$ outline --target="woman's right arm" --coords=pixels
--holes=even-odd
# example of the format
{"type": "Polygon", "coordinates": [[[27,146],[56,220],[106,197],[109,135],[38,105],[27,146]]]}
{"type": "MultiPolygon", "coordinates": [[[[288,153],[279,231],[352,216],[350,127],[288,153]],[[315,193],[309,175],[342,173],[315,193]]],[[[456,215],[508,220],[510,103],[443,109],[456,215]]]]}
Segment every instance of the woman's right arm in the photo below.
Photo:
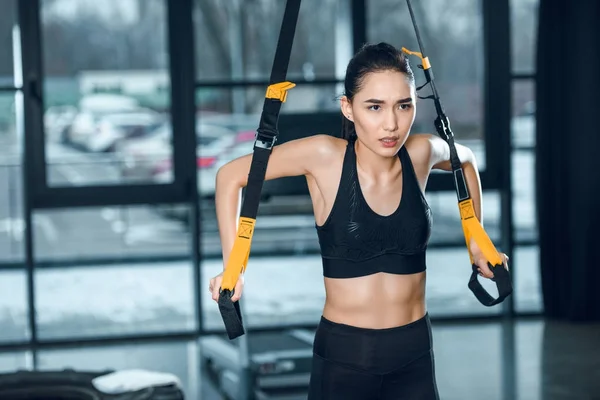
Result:
{"type": "MultiPolygon", "coordinates": [[[[338,148],[335,142],[341,140],[330,136],[320,134],[287,142],[274,147],[270,156],[265,175],[265,180],[270,180],[282,177],[312,175],[319,169],[327,166],[338,148]]],[[[237,228],[239,209],[241,202],[241,190],[246,186],[252,158],[252,153],[231,161],[220,168],[217,173],[216,180],[215,203],[218,226],[222,249],[224,269],[232,249],[237,233],[237,228]]]]}

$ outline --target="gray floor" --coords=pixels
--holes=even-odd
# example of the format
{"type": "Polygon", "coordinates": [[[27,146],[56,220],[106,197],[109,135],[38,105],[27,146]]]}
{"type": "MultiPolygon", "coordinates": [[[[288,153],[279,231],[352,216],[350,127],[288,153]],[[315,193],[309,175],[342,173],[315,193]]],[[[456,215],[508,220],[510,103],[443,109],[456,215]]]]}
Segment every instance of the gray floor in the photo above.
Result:
{"type": "MultiPolygon", "coordinates": [[[[570,399],[585,400],[600,399],[600,324],[591,325],[558,323],[539,320],[521,320],[515,323],[488,322],[463,324],[433,323],[438,383],[442,399],[531,400],[555,400],[570,399]]],[[[39,354],[40,369],[50,369],[68,367],[83,369],[122,368],[141,368],[172,373],[182,381],[188,399],[220,399],[213,387],[200,371],[199,350],[195,343],[183,342],[137,344],[62,350],[44,351],[39,354]]],[[[30,367],[30,356],[25,353],[0,353],[0,370],[5,371],[30,367]]]]}

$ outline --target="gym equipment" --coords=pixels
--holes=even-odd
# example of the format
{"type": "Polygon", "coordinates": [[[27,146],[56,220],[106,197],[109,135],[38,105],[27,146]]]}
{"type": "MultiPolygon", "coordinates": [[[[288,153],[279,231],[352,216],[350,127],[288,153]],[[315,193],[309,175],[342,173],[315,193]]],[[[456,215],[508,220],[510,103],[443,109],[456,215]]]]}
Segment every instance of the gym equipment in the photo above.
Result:
{"type": "Polygon", "coordinates": [[[5,400],[185,400],[179,381],[174,375],[141,370],[128,370],[116,371],[112,370],[100,371],[78,371],[71,369],[64,370],[42,371],[32,371],[20,370],[10,373],[0,374],[0,399],[5,400]]]}

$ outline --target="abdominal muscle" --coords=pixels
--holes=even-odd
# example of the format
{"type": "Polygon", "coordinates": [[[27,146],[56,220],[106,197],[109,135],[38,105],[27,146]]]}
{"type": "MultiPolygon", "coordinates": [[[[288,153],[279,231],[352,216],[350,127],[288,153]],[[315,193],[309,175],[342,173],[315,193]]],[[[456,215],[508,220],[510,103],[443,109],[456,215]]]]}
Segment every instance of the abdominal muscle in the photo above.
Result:
{"type": "MultiPolygon", "coordinates": [[[[341,279],[325,278],[326,301],[322,315],[330,321],[359,327],[375,329],[382,329],[400,326],[413,322],[423,317],[426,311],[425,300],[425,272],[416,274],[404,275],[384,273],[379,273],[362,277],[341,279]]],[[[338,168],[329,167],[319,172],[316,177],[311,175],[306,176],[309,190],[312,200],[317,225],[322,225],[331,211],[338,189],[346,143],[341,140],[338,144],[338,168]]]]}
{"type": "Polygon", "coordinates": [[[396,327],[408,324],[421,318],[426,314],[425,297],[425,272],[407,275],[397,275],[385,273],[379,273],[358,278],[340,279],[325,278],[326,301],[323,312],[323,316],[330,321],[358,327],[374,329],[383,329],[396,327]]]}

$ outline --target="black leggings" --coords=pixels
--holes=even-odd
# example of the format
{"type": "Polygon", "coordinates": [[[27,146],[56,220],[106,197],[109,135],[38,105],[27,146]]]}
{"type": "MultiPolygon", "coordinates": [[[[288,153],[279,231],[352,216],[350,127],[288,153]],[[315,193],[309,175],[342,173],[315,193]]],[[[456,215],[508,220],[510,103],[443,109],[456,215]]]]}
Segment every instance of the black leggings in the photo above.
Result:
{"type": "Polygon", "coordinates": [[[315,336],[313,351],[313,357],[308,400],[403,400],[438,400],[439,396],[436,384],[430,320],[427,313],[423,318],[403,326],[386,329],[366,329],[333,322],[322,317],[315,336]]]}

